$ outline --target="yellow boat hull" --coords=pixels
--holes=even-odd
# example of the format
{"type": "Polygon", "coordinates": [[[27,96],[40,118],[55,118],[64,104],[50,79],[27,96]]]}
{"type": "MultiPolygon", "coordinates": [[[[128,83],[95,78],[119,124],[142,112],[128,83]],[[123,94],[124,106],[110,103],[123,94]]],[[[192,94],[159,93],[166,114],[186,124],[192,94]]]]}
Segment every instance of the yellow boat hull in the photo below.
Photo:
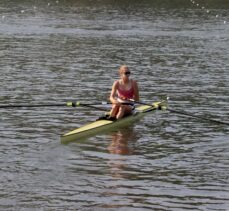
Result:
{"type": "Polygon", "coordinates": [[[154,111],[163,103],[161,102],[156,102],[151,105],[153,106],[146,105],[142,105],[136,108],[136,113],[132,115],[123,118],[119,120],[114,121],[108,120],[98,120],[96,121],[75,129],[61,136],[61,143],[65,144],[72,141],[76,141],[97,134],[101,132],[109,131],[110,129],[119,127],[135,121],[145,115],[146,113],[154,111]]]}

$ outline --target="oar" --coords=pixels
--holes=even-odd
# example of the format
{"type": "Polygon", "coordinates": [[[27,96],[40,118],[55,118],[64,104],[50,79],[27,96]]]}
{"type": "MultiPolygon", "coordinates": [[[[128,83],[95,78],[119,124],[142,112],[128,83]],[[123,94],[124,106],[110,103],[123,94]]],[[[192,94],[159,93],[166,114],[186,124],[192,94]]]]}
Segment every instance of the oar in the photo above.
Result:
{"type": "Polygon", "coordinates": [[[79,102],[74,102],[76,103],[72,102],[68,102],[67,105],[67,106],[74,107],[81,106],[95,109],[103,111],[108,111],[108,110],[103,108],[99,108],[92,105],[104,105],[104,103],[96,104],[98,103],[94,104],[87,104],[79,102]]]}
{"type": "Polygon", "coordinates": [[[213,119],[208,118],[200,116],[194,115],[185,111],[181,111],[170,109],[168,108],[167,110],[173,113],[176,113],[182,115],[188,116],[194,118],[203,120],[208,121],[214,123],[220,124],[229,125],[229,123],[220,121],[213,119]]]}
{"type": "MultiPolygon", "coordinates": [[[[188,112],[184,111],[180,111],[167,108],[165,109],[173,113],[176,113],[182,115],[188,116],[194,118],[203,120],[208,121],[214,123],[220,124],[229,125],[229,123],[228,122],[224,122],[213,119],[208,118],[200,116],[194,115],[188,112]]],[[[139,101],[129,100],[132,102],[137,103],[135,104],[140,104],[144,105],[153,106],[153,105],[143,102],[139,101]]]]}
{"type": "Polygon", "coordinates": [[[21,108],[25,107],[29,108],[34,107],[62,107],[66,106],[71,107],[79,107],[79,106],[91,108],[103,111],[107,111],[108,110],[103,108],[99,108],[97,107],[92,105],[100,105],[109,104],[107,103],[103,103],[105,102],[92,104],[87,104],[79,102],[66,102],[68,103],[51,104],[17,104],[11,105],[13,104],[5,105],[0,105],[0,108],[21,108]]]}
{"type": "Polygon", "coordinates": [[[61,103],[63,104],[12,104],[4,105],[0,105],[0,108],[15,108],[30,107],[61,107],[66,106],[66,102],[65,104],[61,103]]]}

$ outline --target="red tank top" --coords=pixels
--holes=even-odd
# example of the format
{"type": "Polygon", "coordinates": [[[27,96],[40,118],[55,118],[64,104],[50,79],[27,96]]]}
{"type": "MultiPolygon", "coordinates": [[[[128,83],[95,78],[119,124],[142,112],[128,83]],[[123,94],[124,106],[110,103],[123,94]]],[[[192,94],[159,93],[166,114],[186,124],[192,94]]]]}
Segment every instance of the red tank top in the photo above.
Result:
{"type": "Polygon", "coordinates": [[[117,90],[118,92],[118,97],[122,99],[133,99],[134,95],[134,91],[133,82],[131,79],[131,88],[127,90],[121,89],[120,86],[119,81],[118,84],[117,90]]]}

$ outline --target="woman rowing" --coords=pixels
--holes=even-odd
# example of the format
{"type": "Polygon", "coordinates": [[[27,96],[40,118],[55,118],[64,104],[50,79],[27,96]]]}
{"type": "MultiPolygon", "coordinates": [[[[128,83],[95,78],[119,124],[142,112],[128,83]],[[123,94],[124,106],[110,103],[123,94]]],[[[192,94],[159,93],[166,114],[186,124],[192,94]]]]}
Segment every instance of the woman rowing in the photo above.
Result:
{"type": "Polygon", "coordinates": [[[112,120],[119,119],[127,115],[130,115],[134,110],[135,109],[133,101],[139,101],[139,92],[138,85],[136,81],[132,79],[130,79],[130,75],[131,73],[128,67],[129,66],[124,65],[120,67],[119,71],[120,79],[115,81],[113,84],[112,89],[110,96],[110,100],[113,105],[110,114],[110,118],[108,119],[112,120]]]}

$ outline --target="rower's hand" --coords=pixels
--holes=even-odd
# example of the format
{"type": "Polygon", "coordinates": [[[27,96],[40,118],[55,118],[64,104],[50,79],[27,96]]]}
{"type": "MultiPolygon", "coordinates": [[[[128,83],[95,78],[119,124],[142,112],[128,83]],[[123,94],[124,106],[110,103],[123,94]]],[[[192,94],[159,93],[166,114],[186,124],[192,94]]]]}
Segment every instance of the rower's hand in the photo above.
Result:
{"type": "Polygon", "coordinates": [[[118,98],[117,101],[118,102],[121,104],[125,103],[129,100],[126,98],[118,98]]]}
{"type": "Polygon", "coordinates": [[[114,104],[119,105],[123,104],[122,103],[116,100],[115,99],[114,104]]]}

